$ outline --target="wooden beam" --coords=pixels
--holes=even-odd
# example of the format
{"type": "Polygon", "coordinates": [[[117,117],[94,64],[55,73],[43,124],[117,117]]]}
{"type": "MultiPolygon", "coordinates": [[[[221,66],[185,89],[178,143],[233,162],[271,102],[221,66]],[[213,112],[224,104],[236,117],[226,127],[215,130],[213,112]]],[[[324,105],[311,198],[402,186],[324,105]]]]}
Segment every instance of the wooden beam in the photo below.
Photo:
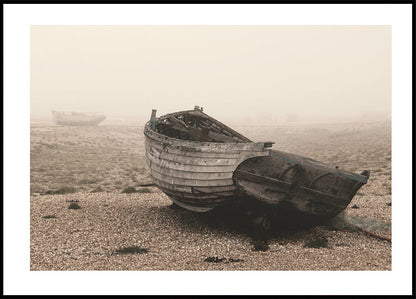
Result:
{"type": "Polygon", "coordinates": [[[172,123],[170,126],[172,129],[189,134],[189,135],[198,140],[204,139],[205,135],[206,136],[216,142],[225,142],[229,143],[231,142],[236,143],[239,141],[235,139],[221,134],[220,134],[210,131],[207,132],[202,129],[196,128],[186,127],[185,123],[173,117],[168,118],[172,123]]]}
{"type": "Polygon", "coordinates": [[[222,128],[223,128],[231,133],[240,139],[244,142],[251,142],[251,140],[237,132],[230,128],[224,124],[206,114],[198,110],[193,110],[195,111],[190,111],[189,114],[191,114],[199,116],[209,120],[210,121],[215,124],[222,128]]]}

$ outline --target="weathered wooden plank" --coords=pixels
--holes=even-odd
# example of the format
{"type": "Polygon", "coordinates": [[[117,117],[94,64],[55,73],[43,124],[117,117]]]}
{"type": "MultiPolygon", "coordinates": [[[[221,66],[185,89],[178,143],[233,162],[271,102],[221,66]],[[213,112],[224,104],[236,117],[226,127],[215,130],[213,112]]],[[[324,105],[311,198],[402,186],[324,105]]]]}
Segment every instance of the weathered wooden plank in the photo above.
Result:
{"type": "Polygon", "coordinates": [[[168,196],[172,201],[176,201],[180,203],[185,203],[183,204],[189,205],[195,208],[202,208],[206,207],[207,208],[211,208],[222,205],[227,201],[231,201],[232,199],[233,198],[225,197],[221,197],[214,199],[208,199],[200,200],[184,198],[183,195],[179,194],[170,194],[166,193],[168,196]]]}
{"type": "Polygon", "coordinates": [[[156,164],[152,164],[152,168],[160,173],[166,174],[166,175],[180,178],[189,179],[199,179],[203,180],[222,179],[227,179],[232,178],[233,173],[232,171],[226,172],[192,172],[184,170],[177,170],[160,166],[156,164]]]}
{"type": "Polygon", "coordinates": [[[181,185],[174,185],[160,180],[156,178],[152,178],[158,186],[169,190],[191,194],[196,194],[196,195],[205,193],[208,194],[216,194],[227,193],[234,194],[237,188],[233,185],[223,186],[198,187],[193,187],[181,185]]]}
{"type": "Polygon", "coordinates": [[[146,159],[150,162],[162,167],[178,170],[182,170],[190,172],[227,172],[234,171],[237,165],[220,166],[204,165],[189,165],[162,159],[156,157],[152,155],[148,152],[146,152],[146,159]]]}
{"type": "MultiPolygon", "coordinates": [[[[234,166],[249,158],[253,158],[253,153],[245,152],[239,155],[235,155],[234,157],[222,158],[198,156],[184,156],[177,152],[175,153],[167,152],[160,148],[153,147],[146,144],[146,153],[148,153],[157,159],[164,160],[185,165],[206,166],[220,166],[218,167],[227,166],[234,166]]],[[[230,171],[234,170],[232,167],[230,171]]],[[[210,170],[206,172],[213,172],[210,170]]],[[[221,171],[221,168],[218,169],[221,171]]]]}
{"type": "Polygon", "coordinates": [[[159,180],[175,185],[181,185],[198,187],[219,186],[223,186],[232,185],[233,183],[232,179],[231,178],[227,179],[214,179],[210,180],[196,179],[187,179],[170,176],[165,173],[161,173],[157,171],[153,168],[151,168],[151,173],[152,177],[156,178],[159,180]]]}
{"type": "Polygon", "coordinates": [[[195,153],[196,156],[208,154],[210,155],[213,154],[232,154],[251,153],[255,156],[264,156],[269,155],[270,148],[265,150],[262,143],[254,146],[247,146],[247,144],[237,144],[234,148],[231,144],[219,143],[209,143],[197,142],[193,144],[185,143],[180,142],[177,138],[175,142],[167,142],[163,139],[158,140],[151,138],[146,138],[145,143],[151,145],[155,144],[163,147],[175,149],[182,151],[187,154],[195,153]]]}
{"type": "Polygon", "coordinates": [[[211,122],[221,127],[230,132],[235,136],[236,136],[245,142],[251,142],[251,140],[239,133],[235,131],[226,125],[213,118],[199,110],[195,110],[190,112],[190,114],[192,114],[203,117],[207,119],[211,122]]]}
{"type": "MultiPolygon", "coordinates": [[[[161,151],[165,151],[169,153],[175,154],[187,157],[212,158],[234,158],[241,157],[242,154],[247,156],[252,155],[253,151],[248,151],[216,152],[199,152],[186,150],[188,149],[184,147],[176,147],[169,145],[163,145],[162,143],[152,142],[145,142],[146,147],[150,146],[156,148],[161,151]]],[[[253,152],[256,153],[258,152],[253,152]]]]}
{"type": "Polygon", "coordinates": [[[184,203],[192,205],[196,207],[213,207],[218,206],[222,204],[227,201],[230,201],[234,198],[230,197],[225,197],[205,198],[201,198],[189,197],[185,194],[173,192],[165,191],[161,190],[164,192],[170,197],[184,203]]]}
{"type": "Polygon", "coordinates": [[[239,142],[239,140],[234,138],[217,133],[212,131],[208,131],[204,134],[203,135],[203,130],[198,128],[186,127],[186,124],[172,116],[167,119],[174,123],[169,126],[173,129],[186,133],[190,135],[197,140],[199,140],[204,141],[201,139],[205,134],[207,139],[208,137],[213,142],[222,142],[235,143],[239,142]]]}
{"type": "Polygon", "coordinates": [[[191,194],[192,192],[192,188],[189,186],[173,185],[164,181],[158,179],[154,177],[153,176],[153,180],[160,189],[164,188],[162,189],[170,190],[173,192],[178,192],[191,194]]]}
{"type": "Polygon", "coordinates": [[[214,195],[202,195],[198,196],[187,193],[178,192],[167,189],[166,189],[162,187],[160,189],[168,195],[173,196],[185,202],[190,203],[195,203],[197,204],[202,202],[200,201],[209,200],[215,200],[219,198],[218,196],[214,195]]]}
{"type": "Polygon", "coordinates": [[[152,150],[153,152],[164,153],[188,159],[198,159],[205,160],[203,159],[215,160],[219,159],[226,160],[235,159],[241,159],[241,157],[251,157],[257,155],[250,152],[246,151],[234,154],[227,154],[223,153],[219,154],[214,153],[198,152],[188,151],[179,149],[169,146],[165,146],[158,144],[145,142],[145,150],[152,150]]]}
{"type": "Polygon", "coordinates": [[[199,187],[193,187],[193,193],[216,193],[221,194],[219,193],[225,192],[232,191],[234,194],[237,189],[235,185],[227,185],[225,186],[221,186],[199,187]]]}
{"type": "Polygon", "coordinates": [[[147,151],[148,153],[156,158],[173,162],[179,163],[183,165],[207,166],[228,166],[237,165],[240,159],[230,158],[225,159],[209,158],[188,157],[180,156],[182,155],[173,154],[161,151],[153,147],[149,147],[147,151]]]}
{"type": "Polygon", "coordinates": [[[225,198],[234,196],[234,192],[226,192],[214,194],[198,194],[182,192],[177,191],[169,189],[167,189],[162,186],[163,187],[159,187],[162,191],[169,195],[172,195],[184,200],[189,203],[204,204],[203,201],[208,200],[219,201],[223,202],[225,198]]]}

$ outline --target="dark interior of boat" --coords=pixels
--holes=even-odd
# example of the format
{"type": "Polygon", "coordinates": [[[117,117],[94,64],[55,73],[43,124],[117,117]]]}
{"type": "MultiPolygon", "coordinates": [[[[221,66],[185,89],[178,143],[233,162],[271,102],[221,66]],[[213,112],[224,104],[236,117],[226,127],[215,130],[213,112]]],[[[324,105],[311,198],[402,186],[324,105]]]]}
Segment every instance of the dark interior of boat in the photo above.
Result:
{"type": "Polygon", "coordinates": [[[246,142],[251,142],[249,139],[202,112],[198,110],[186,112],[179,114],[162,117],[156,121],[156,131],[164,135],[174,138],[185,140],[205,142],[231,143],[246,142]]]}

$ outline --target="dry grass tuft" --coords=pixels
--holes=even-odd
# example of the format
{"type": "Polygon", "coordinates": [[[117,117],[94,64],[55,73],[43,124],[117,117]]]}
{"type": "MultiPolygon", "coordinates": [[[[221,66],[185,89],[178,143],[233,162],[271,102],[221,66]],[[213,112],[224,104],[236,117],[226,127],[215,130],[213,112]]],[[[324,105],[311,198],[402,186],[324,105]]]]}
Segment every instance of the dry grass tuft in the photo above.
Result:
{"type": "Polygon", "coordinates": [[[45,195],[62,194],[76,193],[76,189],[72,187],[62,187],[56,190],[49,190],[45,192],[45,195]]]}
{"type": "Polygon", "coordinates": [[[117,250],[116,251],[117,254],[143,254],[148,252],[149,250],[145,248],[142,248],[138,246],[131,246],[129,247],[124,247],[117,250]]]}
{"type": "Polygon", "coordinates": [[[151,193],[152,191],[148,188],[145,187],[140,189],[136,192],[141,193],[151,193]]]}
{"type": "Polygon", "coordinates": [[[68,207],[68,209],[81,209],[81,207],[76,203],[75,202],[71,203],[68,207]]]}
{"type": "Polygon", "coordinates": [[[129,186],[129,187],[124,188],[122,192],[120,193],[128,193],[128,194],[132,193],[136,193],[138,191],[133,187],[129,186]]]}

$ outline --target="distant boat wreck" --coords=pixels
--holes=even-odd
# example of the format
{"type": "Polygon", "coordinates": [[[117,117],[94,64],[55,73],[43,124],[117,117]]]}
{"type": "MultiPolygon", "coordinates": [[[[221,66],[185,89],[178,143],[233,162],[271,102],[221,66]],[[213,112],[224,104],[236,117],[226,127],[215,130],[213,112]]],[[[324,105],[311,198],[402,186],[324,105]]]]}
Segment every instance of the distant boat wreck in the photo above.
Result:
{"type": "Polygon", "coordinates": [[[74,126],[96,126],[107,117],[103,115],[98,113],[88,113],[72,112],[56,111],[52,111],[52,114],[54,122],[59,125],[74,126]]]}
{"type": "Polygon", "coordinates": [[[244,136],[204,113],[197,105],[194,110],[172,113],[156,118],[156,110],[152,110],[151,120],[144,127],[146,160],[150,174],[156,184],[173,202],[182,207],[193,211],[204,212],[228,203],[237,203],[255,212],[261,212],[269,222],[274,218],[299,221],[316,221],[329,220],[346,208],[356,193],[368,181],[369,171],[356,174],[304,157],[271,149],[273,142],[253,142],[244,136]]]}

